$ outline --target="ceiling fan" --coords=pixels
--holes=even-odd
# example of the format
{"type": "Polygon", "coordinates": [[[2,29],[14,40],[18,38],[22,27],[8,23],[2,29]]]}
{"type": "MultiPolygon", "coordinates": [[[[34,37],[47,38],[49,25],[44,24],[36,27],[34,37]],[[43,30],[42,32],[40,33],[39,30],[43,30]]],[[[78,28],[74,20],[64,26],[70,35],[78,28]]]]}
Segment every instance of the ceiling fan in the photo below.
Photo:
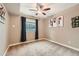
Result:
{"type": "Polygon", "coordinates": [[[40,13],[44,15],[46,15],[46,13],[45,12],[49,10],[51,10],[51,8],[47,7],[44,5],[40,3],[36,3],[36,9],[28,9],[31,11],[36,11],[36,15],[38,15],[40,13]]]}

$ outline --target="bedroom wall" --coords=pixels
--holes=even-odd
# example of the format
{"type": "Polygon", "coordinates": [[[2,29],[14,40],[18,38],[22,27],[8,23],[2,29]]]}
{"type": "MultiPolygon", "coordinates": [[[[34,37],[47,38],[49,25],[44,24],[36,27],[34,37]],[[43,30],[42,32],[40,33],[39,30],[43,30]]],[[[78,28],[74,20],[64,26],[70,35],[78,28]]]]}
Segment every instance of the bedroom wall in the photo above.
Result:
{"type": "Polygon", "coordinates": [[[46,37],[45,33],[45,29],[44,24],[45,20],[43,19],[39,19],[38,23],[38,27],[39,35],[39,39],[44,38],[46,37]]]}
{"type": "MultiPolygon", "coordinates": [[[[10,19],[9,30],[9,44],[11,44],[20,43],[21,29],[21,23],[20,19],[21,21],[20,16],[14,15],[10,15],[10,19]]],[[[44,29],[44,25],[43,27],[44,21],[41,19],[39,19],[38,24],[39,28],[38,26],[39,34],[39,39],[46,37],[44,36],[44,32],[45,33],[43,29],[44,29]]],[[[27,37],[27,41],[35,40],[35,33],[31,32],[30,31],[27,35],[26,33],[27,37]]]]}
{"type": "Polygon", "coordinates": [[[9,41],[10,39],[9,44],[17,43],[21,42],[20,41],[21,27],[20,16],[18,15],[10,15],[10,19],[9,32],[9,41]]]}
{"type": "Polygon", "coordinates": [[[46,37],[50,39],[48,40],[51,40],[59,43],[73,47],[79,49],[79,27],[77,28],[72,28],[71,23],[71,18],[75,16],[79,16],[79,4],[70,8],[60,12],[55,15],[56,17],[59,16],[64,16],[64,27],[50,28],[48,26],[49,23],[48,22],[51,17],[47,19],[45,19],[46,21],[45,22],[45,26],[44,24],[46,31],[46,37]]]}
{"type": "MultiPolygon", "coordinates": [[[[0,55],[3,55],[8,46],[8,42],[10,41],[8,40],[8,24],[9,24],[9,16],[7,10],[6,10],[6,7],[5,10],[6,10],[6,13],[5,13],[5,24],[0,23],[0,55]]],[[[5,6],[4,6],[5,7],[5,6]]]]}

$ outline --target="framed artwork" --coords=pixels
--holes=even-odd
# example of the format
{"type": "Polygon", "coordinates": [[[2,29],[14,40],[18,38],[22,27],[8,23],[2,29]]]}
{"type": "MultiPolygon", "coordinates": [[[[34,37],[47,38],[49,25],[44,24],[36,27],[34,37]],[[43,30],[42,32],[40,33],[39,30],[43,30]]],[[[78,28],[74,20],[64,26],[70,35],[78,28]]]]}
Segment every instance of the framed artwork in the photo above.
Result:
{"type": "Polygon", "coordinates": [[[76,28],[79,27],[79,16],[75,16],[77,17],[74,17],[71,19],[72,23],[72,28],[76,28]]]}
{"type": "Polygon", "coordinates": [[[52,18],[54,19],[50,19],[49,22],[49,27],[57,27],[57,23],[56,18],[52,18]]]}
{"type": "Polygon", "coordinates": [[[56,18],[53,18],[53,27],[57,27],[57,22],[56,18]]]}
{"type": "Polygon", "coordinates": [[[49,27],[63,27],[64,25],[64,17],[63,16],[60,16],[56,17],[52,18],[54,19],[50,19],[49,23],[49,27]]]}
{"type": "Polygon", "coordinates": [[[5,9],[3,5],[1,3],[0,5],[0,23],[3,23],[4,25],[5,21],[5,9]]]}
{"type": "Polygon", "coordinates": [[[53,19],[50,19],[49,22],[49,27],[53,27],[53,19]]]}
{"type": "Polygon", "coordinates": [[[57,16],[57,26],[59,27],[63,27],[64,25],[64,17],[63,16],[59,16],[58,18],[57,16]]]}

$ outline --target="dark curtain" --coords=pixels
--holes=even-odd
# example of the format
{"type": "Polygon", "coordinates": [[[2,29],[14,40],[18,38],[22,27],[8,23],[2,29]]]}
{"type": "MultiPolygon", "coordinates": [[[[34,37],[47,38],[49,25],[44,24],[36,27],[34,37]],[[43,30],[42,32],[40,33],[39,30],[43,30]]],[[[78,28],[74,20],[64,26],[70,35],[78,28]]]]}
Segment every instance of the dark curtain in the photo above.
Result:
{"type": "Polygon", "coordinates": [[[21,17],[21,42],[27,41],[26,40],[26,17],[21,17]]]}
{"type": "Polygon", "coordinates": [[[36,26],[35,37],[36,41],[39,37],[37,36],[39,36],[38,33],[38,19],[36,19],[36,26]]]}

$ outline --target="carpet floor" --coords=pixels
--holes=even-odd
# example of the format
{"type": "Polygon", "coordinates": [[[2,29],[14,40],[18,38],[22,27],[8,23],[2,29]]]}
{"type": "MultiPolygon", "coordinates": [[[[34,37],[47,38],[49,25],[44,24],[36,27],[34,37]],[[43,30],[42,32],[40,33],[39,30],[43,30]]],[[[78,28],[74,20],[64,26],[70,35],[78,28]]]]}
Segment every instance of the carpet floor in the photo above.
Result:
{"type": "Polygon", "coordinates": [[[9,48],[8,52],[7,52],[6,56],[79,56],[79,52],[76,51],[62,46],[58,45],[48,41],[44,40],[42,41],[38,41],[30,43],[23,44],[14,46],[9,48]]]}

